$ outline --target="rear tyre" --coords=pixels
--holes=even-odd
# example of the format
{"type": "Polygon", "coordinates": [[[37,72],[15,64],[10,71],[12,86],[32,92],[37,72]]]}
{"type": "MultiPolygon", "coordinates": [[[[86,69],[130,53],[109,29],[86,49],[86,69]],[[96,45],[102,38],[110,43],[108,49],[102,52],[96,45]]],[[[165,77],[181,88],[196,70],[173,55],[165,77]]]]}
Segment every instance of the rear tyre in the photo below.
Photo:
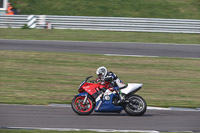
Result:
{"type": "Polygon", "coordinates": [[[88,115],[92,113],[94,109],[95,105],[94,107],[94,102],[93,97],[92,99],[89,95],[88,98],[85,104],[83,104],[83,103],[85,96],[75,96],[72,101],[71,106],[75,113],[77,113],[79,115],[88,115]]]}
{"type": "Polygon", "coordinates": [[[125,112],[129,115],[134,116],[139,116],[143,115],[146,111],[147,105],[145,101],[141,96],[135,95],[130,95],[132,96],[128,96],[126,99],[126,100],[128,103],[126,104],[124,110],[125,108],[125,112]]]}

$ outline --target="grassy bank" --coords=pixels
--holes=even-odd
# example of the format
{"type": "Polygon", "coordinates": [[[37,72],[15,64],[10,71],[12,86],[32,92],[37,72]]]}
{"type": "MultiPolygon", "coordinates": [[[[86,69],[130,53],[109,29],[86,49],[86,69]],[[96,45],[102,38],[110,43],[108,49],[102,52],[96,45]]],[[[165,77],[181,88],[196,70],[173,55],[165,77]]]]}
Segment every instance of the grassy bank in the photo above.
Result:
{"type": "Polygon", "coordinates": [[[16,39],[37,40],[57,40],[78,41],[91,41],[122,42],[133,42],[154,43],[166,43],[187,44],[200,44],[200,34],[183,34],[163,33],[152,33],[132,32],[122,32],[102,31],[98,31],[78,30],[51,30],[31,29],[0,29],[0,39],[16,39]]]}
{"type": "Polygon", "coordinates": [[[91,75],[95,76],[96,68],[102,65],[106,66],[120,77],[120,79],[126,83],[133,82],[144,83],[144,88],[138,93],[145,98],[149,106],[161,106],[166,107],[170,106],[187,107],[200,107],[200,101],[199,97],[200,89],[200,60],[198,59],[165,58],[157,58],[123,57],[109,56],[90,54],[61,53],[47,52],[27,52],[5,51],[0,51],[0,103],[35,104],[64,103],[70,103],[74,95],[77,94],[77,89],[80,83],[86,76],[91,75]]]}
{"type": "Polygon", "coordinates": [[[34,14],[41,15],[39,14],[48,15],[58,15],[81,16],[100,16],[123,17],[135,17],[156,18],[173,18],[200,19],[200,0],[57,0],[59,1],[51,0],[44,0],[40,1],[34,0],[8,0],[17,8],[21,10],[21,14],[34,14]]]}

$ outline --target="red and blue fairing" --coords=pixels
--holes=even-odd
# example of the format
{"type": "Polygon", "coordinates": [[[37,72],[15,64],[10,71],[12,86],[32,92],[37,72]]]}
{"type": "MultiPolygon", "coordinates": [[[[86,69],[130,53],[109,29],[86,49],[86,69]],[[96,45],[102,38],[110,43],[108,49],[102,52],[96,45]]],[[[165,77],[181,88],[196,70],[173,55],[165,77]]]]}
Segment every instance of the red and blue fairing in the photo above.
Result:
{"type": "Polygon", "coordinates": [[[113,104],[113,99],[117,97],[115,94],[111,94],[105,97],[110,97],[107,99],[106,100],[104,96],[104,98],[97,101],[96,103],[95,112],[120,112],[125,108],[122,106],[117,106],[113,104]]]}
{"type": "Polygon", "coordinates": [[[80,86],[78,91],[79,91],[80,95],[79,93],[78,96],[84,96],[89,95],[93,97],[96,102],[95,105],[95,112],[120,112],[124,109],[123,106],[118,106],[113,104],[114,97],[115,98],[117,98],[117,95],[112,93],[111,93],[108,95],[105,96],[107,97],[106,99],[104,94],[103,94],[101,89],[104,88],[109,88],[109,83],[106,83],[102,85],[101,83],[88,83],[86,79],[85,81],[82,82],[80,86]]]}

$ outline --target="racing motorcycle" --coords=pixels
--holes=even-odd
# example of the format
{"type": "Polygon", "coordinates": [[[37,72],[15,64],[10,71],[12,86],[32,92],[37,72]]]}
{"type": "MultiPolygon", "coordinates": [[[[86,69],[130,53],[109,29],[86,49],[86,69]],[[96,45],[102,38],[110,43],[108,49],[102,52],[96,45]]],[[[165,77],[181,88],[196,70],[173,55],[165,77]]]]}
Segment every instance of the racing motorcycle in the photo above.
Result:
{"type": "Polygon", "coordinates": [[[89,76],[81,83],[78,89],[79,94],[74,97],[72,101],[71,106],[75,113],[79,115],[88,115],[92,113],[93,111],[96,112],[113,112],[120,113],[123,109],[128,115],[135,116],[139,116],[143,115],[146,111],[147,105],[144,99],[141,96],[134,94],[141,89],[143,84],[133,83],[128,83],[128,85],[116,91],[111,87],[109,82],[101,82],[87,81],[94,76],[89,76]]]}

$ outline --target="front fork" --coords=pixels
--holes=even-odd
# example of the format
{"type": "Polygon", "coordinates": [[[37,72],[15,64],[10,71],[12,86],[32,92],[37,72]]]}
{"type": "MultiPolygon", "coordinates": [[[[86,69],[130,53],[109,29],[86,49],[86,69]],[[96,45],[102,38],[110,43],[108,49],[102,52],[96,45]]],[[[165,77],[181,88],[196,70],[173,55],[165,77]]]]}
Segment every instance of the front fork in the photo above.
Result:
{"type": "Polygon", "coordinates": [[[86,105],[87,100],[88,98],[88,94],[86,94],[82,104],[85,105],[86,105]]]}

